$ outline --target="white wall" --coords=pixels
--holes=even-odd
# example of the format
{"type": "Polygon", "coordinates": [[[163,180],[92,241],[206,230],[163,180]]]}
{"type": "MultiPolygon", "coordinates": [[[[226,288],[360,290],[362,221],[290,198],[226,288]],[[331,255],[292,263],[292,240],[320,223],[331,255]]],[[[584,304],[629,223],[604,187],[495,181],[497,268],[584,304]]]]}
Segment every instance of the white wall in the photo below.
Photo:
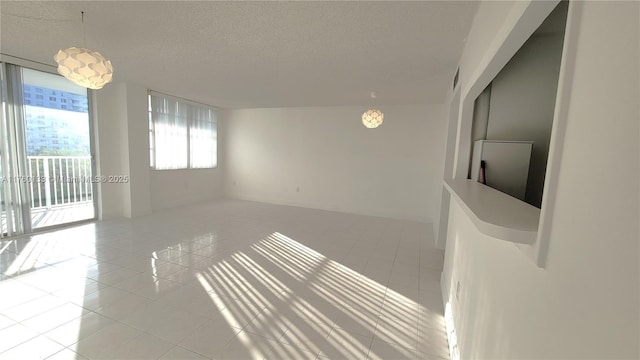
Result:
{"type": "MultiPolygon", "coordinates": [[[[558,100],[568,104],[566,128],[546,266],[542,269],[514,245],[480,234],[455,201],[451,205],[443,284],[452,307],[462,358],[638,358],[640,288],[638,260],[640,178],[639,153],[639,56],[639,2],[577,2],[571,3],[570,20],[579,32],[567,40],[575,42],[575,62],[566,70],[573,72],[566,97],[558,100]],[[461,284],[458,301],[454,294],[457,281],[461,284]]],[[[505,24],[505,11],[490,12],[497,5],[483,3],[471,33],[478,27],[505,24]]],[[[474,38],[476,43],[464,50],[463,58],[467,64],[481,58],[494,37],[474,38]]]]}
{"type": "MultiPolygon", "coordinates": [[[[460,96],[460,85],[454,91],[448,94],[445,103],[450,105],[445,109],[447,110],[446,121],[446,131],[443,135],[446,142],[444,156],[444,160],[443,180],[452,178],[454,174],[454,161],[456,142],[457,127],[459,114],[460,96]]],[[[441,184],[441,190],[440,201],[437,206],[438,212],[438,218],[434,220],[434,229],[436,248],[441,249],[445,249],[446,243],[448,224],[449,205],[451,200],[450,194],[444,186],[444,184],[441,184]]]]}
{"type": "MultiPolygon", "coordinates": [[[[127,116],[126,101],[126,84],[116,83],[108,86],[99,91],[93,91],[94,127],[94,136],[96,151],[96,161],[97,175],[105,176],[114,175],[128,175],[128,140],[126,135],[127,129],[126,120],[127,116]]],[[[98,194],[99,219],[106,219],[124,216],[126,208],[130,208],[131,202],[127,184],[121,183],[104,183],[96,183],[98,194]]]]}
{"type": "Polygon", "coordinates": [[[223,196],[222,191],[222,185],[223,183],[221,169],[219,164],[218,168],[212,169],[167,170],[151,170],[150,175],[151,207],[155,210],[217,199],[223,196]]]}
{"type": "Polygon", "coordinates": [[[127,112],[127,130],[126,137],[128,144],[128,173],[130,177],[129,186],[130,208],[125,210],[125,216],[132,217],[143,215],[151,213],[151,193],[149,187],[149,163],[148,110],[147,89],[136,84],[126,83],[127,91],[126,104],[127,112]]]}
{"type": "Polygon", "coordinates": [[[441,184],[444,150],[445,119],[443,105],[407,106],[383,107],[385,121],[378,129],[366,129],[361,123],[360,116],[366,109],[362,107],[251,109],[229,111],[225,119],[227,146],[228,151],[225,164],[225,189],[229,197],[274,203],[430,222],[435,219],[437,199],[441,184]]]}
{"type": "Polygon", "coordinates": [[[490,40],[496,39],[501,35],[500,32],[504,24],[510,17],[510,13],[513,12],[518,0],[512,1],[483,1],[479,7],[473,21],[472,27],[466,39],[464,51],[459,63],[460,69],[459,78],[459,82],[463,95],[467,92],[471,84],[467,84],[463,83],[463,79],[470,79],[484,63],[486,59],[482,57],[493,44],[490,40]],[[464,54],[475,54],[481,57],[466,56],[464,54]]]}

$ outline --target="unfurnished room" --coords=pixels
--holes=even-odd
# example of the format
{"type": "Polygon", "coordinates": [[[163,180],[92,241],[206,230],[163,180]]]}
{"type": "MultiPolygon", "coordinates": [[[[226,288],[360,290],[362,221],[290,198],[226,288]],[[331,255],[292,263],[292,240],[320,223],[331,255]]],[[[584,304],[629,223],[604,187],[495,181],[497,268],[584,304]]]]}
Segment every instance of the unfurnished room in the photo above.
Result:
{"type": "Polygon", "coordinates": [[[632,359],[640,356],[640,1],[561,1],[1,1],[0,16],[0,359],[364,359],[632,359]]]}

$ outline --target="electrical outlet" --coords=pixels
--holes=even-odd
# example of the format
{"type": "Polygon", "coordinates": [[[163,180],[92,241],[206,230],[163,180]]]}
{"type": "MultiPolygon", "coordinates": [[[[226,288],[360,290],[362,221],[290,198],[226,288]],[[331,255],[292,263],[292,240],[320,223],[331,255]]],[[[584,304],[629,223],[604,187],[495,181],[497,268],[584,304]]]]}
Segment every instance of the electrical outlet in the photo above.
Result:
{"type": "Polygon", "coordinates": [[[459,299],[461,289],[461,285],[459,281],[457,281],[455,295],[456,300],[458,301],[459,299]]]}

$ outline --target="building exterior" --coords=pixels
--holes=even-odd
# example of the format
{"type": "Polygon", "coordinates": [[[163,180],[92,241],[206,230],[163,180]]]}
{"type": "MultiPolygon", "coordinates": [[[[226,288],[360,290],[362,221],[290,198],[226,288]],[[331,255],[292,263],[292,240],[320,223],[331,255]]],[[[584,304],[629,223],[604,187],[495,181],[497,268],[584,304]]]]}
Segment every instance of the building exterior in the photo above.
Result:
{"type": "Polygon", "coordinates": [[[25,131],[27,156],[50,155],[90,155],[88,120],[88,101],[87,96],[34,85],[25,84],[23,88],[24,101],[26,105],[25,109],[26,125],[25,131]]]}

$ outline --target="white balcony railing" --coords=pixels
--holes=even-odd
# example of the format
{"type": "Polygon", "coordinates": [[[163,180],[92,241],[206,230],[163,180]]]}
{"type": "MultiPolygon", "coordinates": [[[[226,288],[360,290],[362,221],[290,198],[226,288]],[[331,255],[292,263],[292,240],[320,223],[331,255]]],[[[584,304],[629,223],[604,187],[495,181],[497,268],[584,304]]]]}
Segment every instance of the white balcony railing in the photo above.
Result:
{"type": "Polygon", "coordinates": [[[68,205],[92,201],[93,195],[91,164],[91,156],[28,156],[28,183],[32,208],[50,208],[57,205],[68,205]]]}

